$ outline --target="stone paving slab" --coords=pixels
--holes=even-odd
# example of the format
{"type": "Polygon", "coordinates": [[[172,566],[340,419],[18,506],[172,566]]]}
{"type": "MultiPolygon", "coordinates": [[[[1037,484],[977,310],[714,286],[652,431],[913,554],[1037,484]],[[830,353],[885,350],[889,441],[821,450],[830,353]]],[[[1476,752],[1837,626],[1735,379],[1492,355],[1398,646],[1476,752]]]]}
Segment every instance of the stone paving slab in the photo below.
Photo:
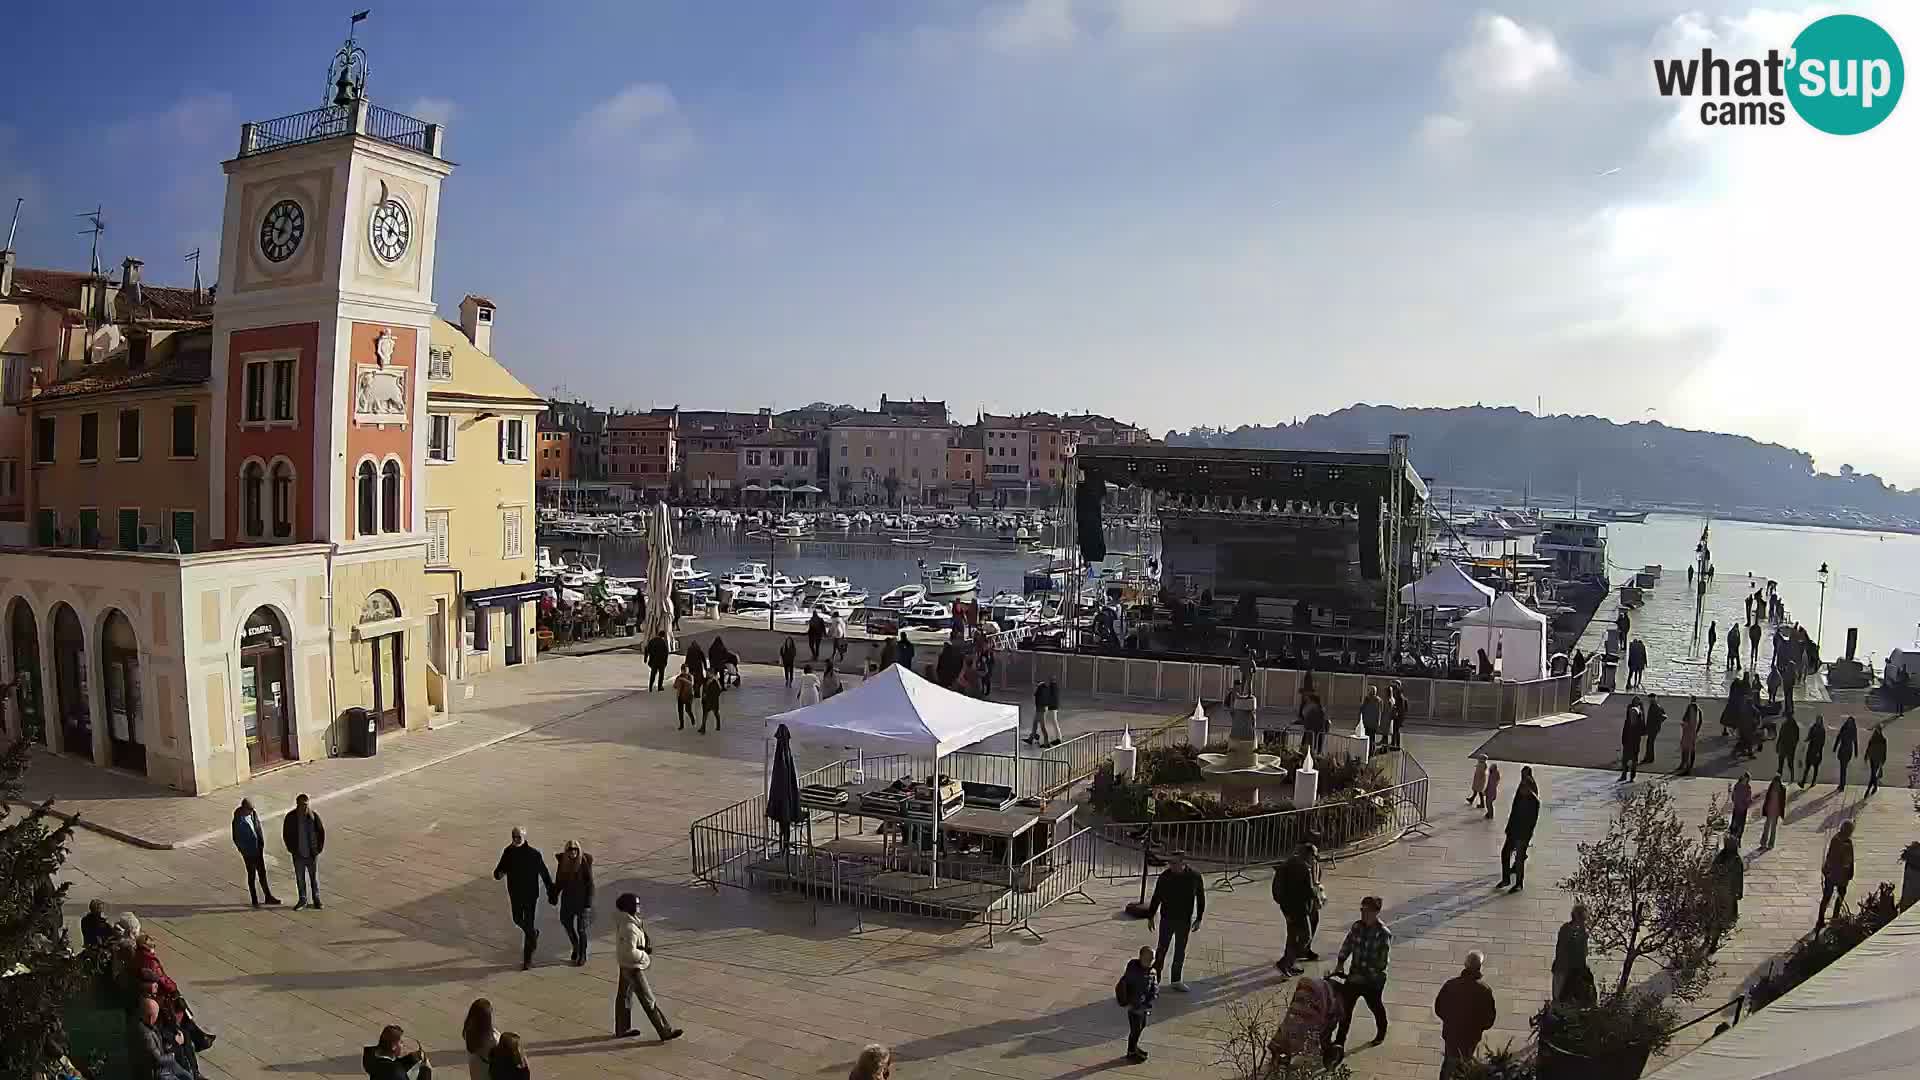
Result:
{"type": "MultiPolygon", "coordinates": [[[[838,1080],[868,1040],[895,1046],[902,1080],[1078,1080],[1120,1064],[1126,1025],[1109,994],[1122,964],[1152,933],[1120,911],[1138,885],[1132,878],[1088,884],[1096,906],[1056,905],[1035,922],[1045,941],[998,934],[989,950],[981,930],[689,885],[687,822],[759,789],[763,746],[758,716],[785,700],[782,686],[753,670],[720,732],[678,730],[666,694],[621,694],[526,733],[336,800],[327,810],[330,843],[319,868],[326,910],[247,909],[241,861],[223,842],[156,852],[81,833],[64,874],[74,924],[92,897],[141,914],[170,970],[222,1038],[203,1063],[212,1078],[360,1077],[359,1052],[384,1023],[399,1023],[428,1047],[440,1069],[459,1075],[459,1024],[470,999],[489,997],[501,1028],[522,1034],[541,1080],[642,1075],[694,1080],[838,1080]],[[595,854],[600,908],[589,965],[570,968],[555,915],[543,907],[538,965],[518,971],[518,936],[491,870],[510,825],[519,823],[548,854],[573,837],[595,854]],[[652,980],[685,1038],[669,1045],[609,1038],[613,981],[608,924],[613,895],[635,892],[659,947],[652,980]]],[[[1432,774],[1431,827],[1390,848],[1341,862],[1326,877],[1331,906],[1316,945],[1330,960],[1361,895],[1383,894],[1396,938],[1387,1002],[1393,1022],[1385,1045],[1365,1048],[1371,1018],[1356,1020],[1351,1063],[1361,1079],[1435,1074],[1441,1050],[1432,997],[1470,949],[1484,949],[1500,1014],[1491,1039],[1526,1039],[1527,1018],[1545,995],[1554,934],[1568,904],[1552,885],[1572,868],[1576,844],[1601,834],[1616,786],[1607,772],[1538,767],[1545,805],[1523,894],[1493,891],[1503,826],[1464,806],[1471,752],[1486,734],[1415,732],[1408,743],[1432,774]]],[[[1913,810],[1897,793],[1864,803],[1827,790],[1797,795],[1777,849],[1750,853],[1742,924],[1723,953],[1723,972],[1696,1011],[1723,1000],[1811,926],[1823,843],[1844,818],[1860,820],[1857,889],[1896,877],[1913,810]]],[[[1287,988],[1271,967],[1283,937],[1263,880],[1209,895],[1208,914],[1189,951],[1190,995],[1165,994],[1145,1038],[1153,1059],[1125,1074],[1161,1080],[1216,1076],[1217,1032],[1231,1002],[1287,988]]],[[[635,665],[619,655],[534,666],[554,695],[624,685],[635,665]]],[[[1723,780],[1676,781],[1679,805],[1698,814],[1723,780]]],[[[1067,721],[1107,727],[1124,714],[1067,705],[1067,721]]],[[[289,876],[278,858],[269,871],[283,893],[289,876]]],[[[1165,712],[1135,713],[1142,726],[1165,712]]]]}

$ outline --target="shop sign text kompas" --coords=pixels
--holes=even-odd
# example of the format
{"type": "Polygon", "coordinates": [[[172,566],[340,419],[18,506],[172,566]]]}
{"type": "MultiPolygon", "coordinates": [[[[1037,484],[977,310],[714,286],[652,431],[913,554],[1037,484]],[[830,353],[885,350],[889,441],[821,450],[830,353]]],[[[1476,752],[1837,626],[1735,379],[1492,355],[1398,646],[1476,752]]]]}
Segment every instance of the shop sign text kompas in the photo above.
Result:
{"type": "Polygon", "coordinates": [[[1698,57],[1653,59],[1656,86],[1663,97],[1699,98],[1699,123],[1710,126],[1784,125],[1787,121],[1787,105],[1807,124],[1831,135],[1863,134],[1881,123],[1898,104],[1905,80],[1901,53],[1891,36],[1874,21],[1855,15],[1832,15],[1811,23],[1795,38],[1787,52],[1769,48],[1764,57],[1726,58],[1704,47],[1698,57]]]}

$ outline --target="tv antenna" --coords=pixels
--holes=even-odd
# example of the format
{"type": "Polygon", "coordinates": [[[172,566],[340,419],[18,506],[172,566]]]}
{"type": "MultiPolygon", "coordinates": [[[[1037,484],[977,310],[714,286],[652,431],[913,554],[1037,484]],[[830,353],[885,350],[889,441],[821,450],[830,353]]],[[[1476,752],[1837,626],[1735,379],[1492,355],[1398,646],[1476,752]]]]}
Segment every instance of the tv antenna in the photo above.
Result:
{"type": "Polygon", "coordinates": [[[74,216],[90,221],[90,228],[80,231],[80,235],[92,235],[91,266],[92,275],[96,278],[103,276],[99,256],[99,248],[100,238],[105,230],[103,214],[103,205],[97,205],[95,211],[78,213],[74,216]]]}
{"type": "Polygon", "coordinates": [[[191,263],[193,267],[193,287],[196,297],[200,296],[203,290],[200,272],[201,248],[197,247],[184,256],[184,261],[191,263]]]}

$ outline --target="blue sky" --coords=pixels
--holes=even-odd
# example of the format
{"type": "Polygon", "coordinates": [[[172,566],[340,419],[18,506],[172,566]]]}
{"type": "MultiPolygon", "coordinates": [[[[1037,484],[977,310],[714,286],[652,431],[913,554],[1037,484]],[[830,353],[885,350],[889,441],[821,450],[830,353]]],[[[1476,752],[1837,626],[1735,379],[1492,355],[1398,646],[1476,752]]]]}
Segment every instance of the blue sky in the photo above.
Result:
{"type": "MultiPolygon", "coordinates": [[[[844,0],[826,3],[416,4],[380,6],[362,28],[377,102],[445,121],[456,171],[445,187],[436,298],[448,313],[469,290],[501,303],[495,350],[532,386],[618,404],[750,407],[930,395],[972,409],[1095,408],[1154,428],[1273,422],[1364,401],[1441,405],[1502,402],[1751,433],[1920,485],[1920,441],[1895,438],[1917,386],[1904,290],[1920,229],[1898,176],[1913,176],[1920,105],[1908,105],[1870,135],[1841,140],[1796,128],[1713,133],[1653,93],[1649,58],[1712,44],[1722,51],[1784,46],[1818,8],[1753,11],[1747,5],[1513,0],[1503,5],[1359,0],[1310,12],[1260,0],[844,0]]],[[[185,280],[184,251],[216,248],[222,173],[240,124],[319,105],[328,61],[353,5],[34,5],[12,14],[10,36],[45,46],[11,51],[15,109],[0,111],[0,197],[27,196],[18,250],[27,265],[85,266],[78,210],[107,206],[106,258],[144,257],[151,280],[185,280]]],[[[1920,41],[1920,23],[1890,0],[1858,4],[1903,40],[1920,41]]]]}

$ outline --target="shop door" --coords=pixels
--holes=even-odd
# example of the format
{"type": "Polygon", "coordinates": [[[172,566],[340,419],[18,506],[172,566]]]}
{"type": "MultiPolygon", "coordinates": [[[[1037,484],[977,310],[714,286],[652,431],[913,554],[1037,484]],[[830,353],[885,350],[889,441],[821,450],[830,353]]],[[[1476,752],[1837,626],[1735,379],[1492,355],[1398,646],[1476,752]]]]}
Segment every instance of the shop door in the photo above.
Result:
{"type": "Polygon", "coordinates": [[[516,601],[507,610],[507,640],[505,644],[505,662],[508,667],[522,663],[522,643],[524,635],[523,615],[524,605],[516,601]]]}
{"type": "Polygon", "coordinates": [[[46,745],[46,734],[41,704],[38,629],[31,610],[24,601],[15,599],[11,616],[12,666],[16,682],[13,700],[7,703],[17,733],[23,733],[35,744],[46,745]]]}
{"type": "Polygon", "coordinates": [[[262,606],[247,621],[242,631],[240,670],[241,711],[251,770],[257,772],[294,759],[297,755],[293,742],[292,690],[288,674],[287,640],[283,625],[274,610],[262,606]]]}
{"type": "Polygon", "coordinates": [[[380,730],[385,731],[399,730],[404,727],[404,686],[402,652],[403,634],[394,634],[375,638],[371,641],[374,701],[373,708],[380,730]]]}
{"type": "Polygon", "coordinates": [[[286,677],[286,661],[283,649],[270,647],[246,650],[242,655],[241,678],[242,711],[251,769],[256,772],[290,760],[292,756],[290,709],[290,695],[286,677]]]}

